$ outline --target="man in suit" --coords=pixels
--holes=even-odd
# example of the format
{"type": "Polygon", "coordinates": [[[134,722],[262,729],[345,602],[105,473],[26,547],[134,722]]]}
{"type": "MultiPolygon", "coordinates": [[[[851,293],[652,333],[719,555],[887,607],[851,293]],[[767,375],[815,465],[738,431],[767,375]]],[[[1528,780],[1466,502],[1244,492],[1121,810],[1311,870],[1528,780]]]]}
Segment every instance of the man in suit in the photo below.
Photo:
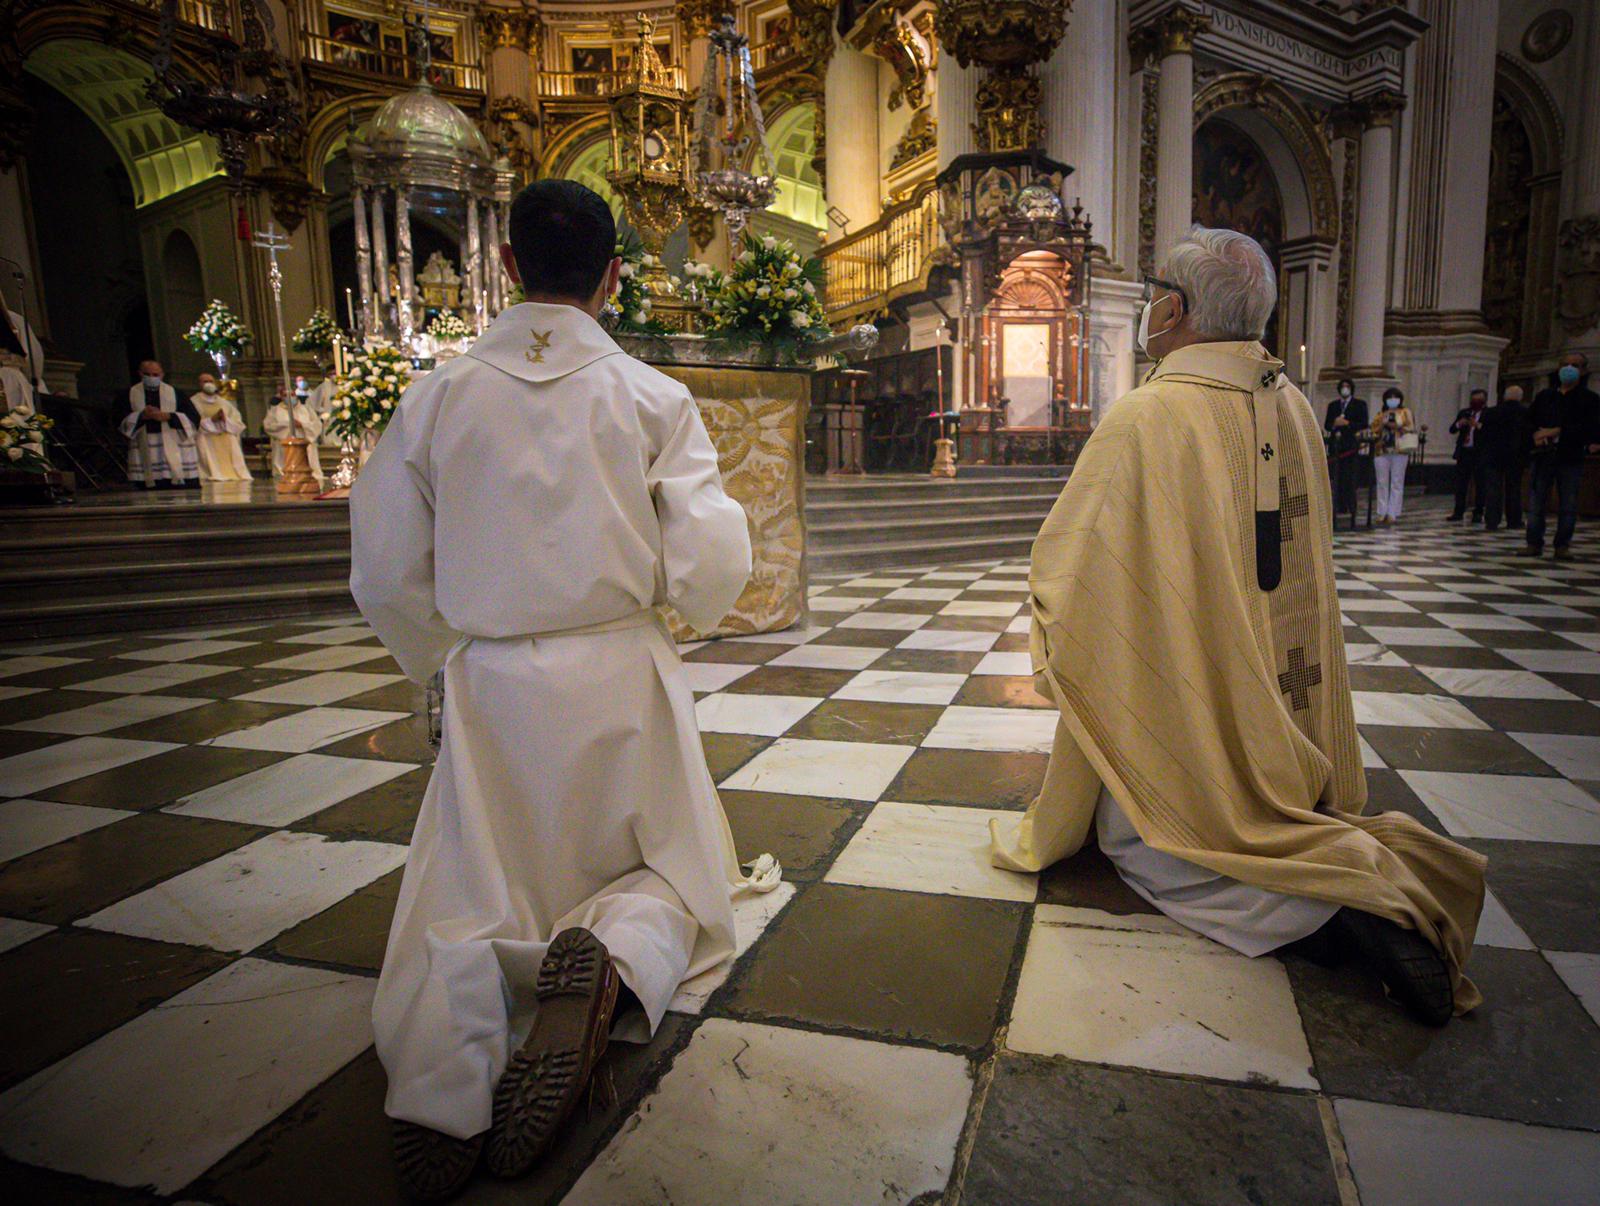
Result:
{"type": "Polygon", "coordinates": [[[1484,521],[1487,530],[1497,530],[1504,516],[1510,528],[1522,527],[1521,485],[1522,471],[1520,458],[1526,437],[1522,386],[1510,385],[1503,390],[1500,402],[1484,411],[1479,434],[1482,444],[1485,494],[1484,521]]]}
{"type": "Polygon", "coordinates": [[[1338,396],[1330,402],[1325,416],[1324,431],[1330,439],[1329,460],[1333,490],[1335,515],[1355,512],[1355,473],[1359,448],[1358,434],[1366,429],[1369,421],[1368,408],[1365,401],[1355,396],[1353,379],[1345,378],[1338,382],[1338,396]]]}
{"type": "Polygon", "coordinates": [[[1454,456],[1457,466],[1454,506],[1448,519],[1459,522],[1464,516],[1469,484],[1472,488],[1474,507],[1472,518],[1474,523],[1482,522],[1484,517],[1487,470],[1481,433],[1482,422],[1487,406],[1487,390],[1475,389],[1470,393],[1468,406],[1459,411],[1449,430],[1456,438],[1454,456]]]}

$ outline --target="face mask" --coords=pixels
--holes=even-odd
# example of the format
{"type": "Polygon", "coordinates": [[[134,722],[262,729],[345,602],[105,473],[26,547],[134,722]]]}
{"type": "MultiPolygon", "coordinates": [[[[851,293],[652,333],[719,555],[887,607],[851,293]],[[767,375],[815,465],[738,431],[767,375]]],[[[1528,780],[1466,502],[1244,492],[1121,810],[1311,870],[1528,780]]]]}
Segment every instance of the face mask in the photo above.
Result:
{"type": "Polygon", "coordinates": [[[1570,365],[1562,365],[1558,371],[1558,381],[1564,385],[1572,385],[1577,383],[1580,375],[1578,367],[1570,365]]]}
{"type": "Polygon", "coordinates": [[[143,384],[148,389],[156,389],[161,385],[162,379],[160,376],[147,374],[143,376],[143,384]]]}
{"type": "Polygon", "coordinates": [[[218,388],[215,383],[207,382],[202,385],[202,391],[208,395],[212,395],[216,393],[218,388]]]}
{"type": "Polygon", "coordinates": [[[1148,343],[1151,338],[1167,333],[1170,329],[1152,333],[1149,329],[1152,310],[1154,305],[1163,299],[1154,299],[1145,305],[1141,313],[1137,336],[1137,344],[1141,352],[1148,356],[1149,352],[1148,343]]]}
{"type": "Polygon", "coordinates": [[[1395,409],[1399,407],[1400,399],[1395,397],[1386,397],[1384,400],[1384,405],[1386,409],[1395,409]]]}
{"type": "Polygon", "coordinates": [[[1353,392],[1349,386],[1341,386],[1339,390],[1339,396],[1344,399],[1349,399],[1352,395],[1353,392]]]}

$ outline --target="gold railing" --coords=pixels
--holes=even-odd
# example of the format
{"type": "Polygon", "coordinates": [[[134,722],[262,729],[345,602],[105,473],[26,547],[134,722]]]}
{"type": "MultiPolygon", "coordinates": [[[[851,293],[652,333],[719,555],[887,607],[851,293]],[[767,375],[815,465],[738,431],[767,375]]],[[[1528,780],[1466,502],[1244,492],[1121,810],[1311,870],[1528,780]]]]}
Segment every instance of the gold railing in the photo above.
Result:
{"type": "MultiPolygon", "coordinates": [[[[548,99],[586,99],[607,97],[618,86],[632,80],[627,71],[594,72],[554,71],[542,70],[539,74],[540,95],[548,99]]],[[[667,67],[669,86],[681,89],[686,87],[684,69],[680,66],[667,67]]]]}
{"type": "Polygon", "coordinates": [[[785,38],[749,45],[753,70],[759,73],[775,67],[783,66],[798,58],[793,42],[785,38]]]}
{"type": "MultiPolygon", "coordinates": [[[[396,81],[414,82],[418,80],[417,66],[411,55],[399,51],[350,44],[306,31],[303,35],[306,48],[306,58],[311,61],[396,81]]],[[[474,91],[483,91],[483,74],[479,66],[433,60],[429,72],[429,82],[437,86],[474,91]]]]}
{"type": "Polygon", "coordinates": [[[942,241],[938,218],[938,195],[930,181],[905,201],[886,209],[879,219],[862,229],[822,248],[818,253],[824,265],[825,311],[831,320],[842,320],[857,312],[866,312],[886,306],[888,302],[925,284],[924,269],[928,258],[942,241]]]}

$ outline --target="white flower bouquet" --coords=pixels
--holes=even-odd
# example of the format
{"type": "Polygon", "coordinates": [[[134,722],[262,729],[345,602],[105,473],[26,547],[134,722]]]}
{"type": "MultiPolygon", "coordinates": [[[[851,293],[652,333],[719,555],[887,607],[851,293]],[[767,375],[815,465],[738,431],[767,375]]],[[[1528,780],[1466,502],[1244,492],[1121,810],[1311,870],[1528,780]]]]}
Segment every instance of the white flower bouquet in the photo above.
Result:
{"type": "Polygon", "coordinates": [[[0,416],[0,467],[15,469],[37,473],[46,473],[53,469],[45,449],[46,433],[55,424],[49,417],[29,410],[14,409],[0,416]]]}
{"type": "Polygon", "coordinates": [[[451,342],[466,339],[471,336],[472,330],[460,316],[449,310],[441,310],[431,321],[426,329],[427,334],[431,335],[436,341],[451,342]]]}
{"type": "Polygon", "coordinates": [[[194,350],[214,355],[221,354],[230,358],[241,354],[253,341],[253,336],[240,319],[232,313],[222,301],[213,299],[185,334],[185,340],[194,350]]]}
{"type": "Polygon", "coordinates": [[[399,348],[385,341],[372,340],[350,358],[343,376],[338,378],[327,425],[330,431],[341,438],[360,439],[368,433],[382,433],[412,378],[412,365],[399,348]]]}
{"type": "Polygon", "coordinates": [[[340,331],[328,313],[323,307],[317,307],[303,326],[296,331],[291,341],[291,349],[298,353],[314,355],[320,360],[329,354],[340,331]]]}
{"type": "Polygon", "coordinates": [[[818,294],[822,267],[816,259],[802,259],[791,242],[770,236],[759,237],[747,232],[744,237],[744,248],[726,275],[712,275],[706,292],[711,332],[735,342],[759,342],[773,344],[795,356],[803,353],[805,347],[829,333],[818,294]]]}
{"type": "Polygon", "coordinates": [[[622,258],[621,277],[617,294],[607,301],[602,312],[602,319],[609,330],[627,334],[662,334],[666,328],[652,315],[653,303],[644,281],[644,268],[659,265],[659,259],[644,253],[637,240],[630,238],[617,243],[616,254],[622,258]]]}

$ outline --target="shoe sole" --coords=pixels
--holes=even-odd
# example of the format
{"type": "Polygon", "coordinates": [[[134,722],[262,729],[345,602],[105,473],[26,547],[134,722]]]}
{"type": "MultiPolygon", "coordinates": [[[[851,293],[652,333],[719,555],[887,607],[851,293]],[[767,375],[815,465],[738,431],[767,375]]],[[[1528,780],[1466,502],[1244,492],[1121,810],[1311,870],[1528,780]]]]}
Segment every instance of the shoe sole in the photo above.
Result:
{"type": "Polygon", "coordinates": [[[1453,1014],[1453,994],[1445,961],[1421,935],[1372,915],[1346,909],[1343,919],[1345,931],[1361,956],[1373,966],[1390,995],[1416,1020],[1432,1027],[1444,1026],[1453,1014]]]}
{"type": "Polygon", "coordinates": [[[413,1199],[421,1201],[443,1201],[455,1196],[464,1188],[476,1167],[485,1142],[483,1133],[465,1141],[414,1123],[397,1121],[393,1125],[394,1154],[397,1168],[403,1187],[413,1199]]]}
{"type": "Polygon", "coordinates": [[[507,1179],[526,1175],[544,1154],[559,1128],[573,1110],[605,1046],[620,981],[602,942],[585,929],[564,930],[551,944],[536,977],[535,991],[539,1006],[532,1033],[509,1062],[495,1090],[492,1121],[484,1158],[491,1174],[507,1179]]]}

